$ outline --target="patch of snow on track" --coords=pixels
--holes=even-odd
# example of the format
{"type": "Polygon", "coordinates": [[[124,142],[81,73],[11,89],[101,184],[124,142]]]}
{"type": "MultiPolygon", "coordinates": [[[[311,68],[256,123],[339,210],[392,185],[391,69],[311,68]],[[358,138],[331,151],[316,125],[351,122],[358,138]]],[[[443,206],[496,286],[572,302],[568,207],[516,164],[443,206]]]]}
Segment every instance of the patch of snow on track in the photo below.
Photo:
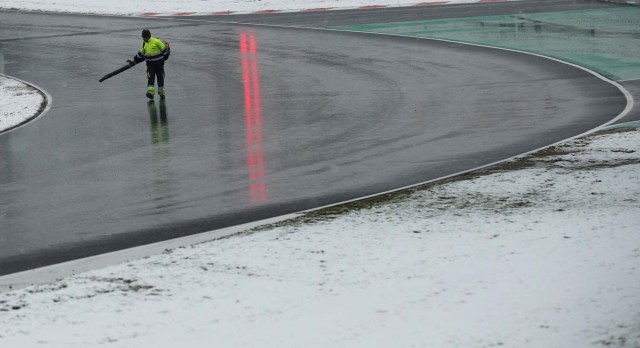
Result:
{"type": "Polygon", "coordinates": [[[44,107],[46,100],[42,92],[41,92],[34,87],[23,82],[15,79],[0,75],[0,112],[0,132],[14,128],[27,122],[40,114],[44,107]]]}
{"type": "Polygon", "coordinates": [[[214,0],[139,0],[135,1],[123,0],[99,1],[83,1],[80,6],[77,0],[2,0],[0,4],[0,9],[15,9],[31,11],[41,11],[122,15],[183,15],[258,13],[302,11],[313,11],[339,9],[352,9],[356,8],[365,9],[383,7],[423,6],[486,2],[509,1],[515,0],[432,0],[416,1],[406,0],[402,1],[378,0],[310,0],[228,0],[224,1],[214,0]]]}

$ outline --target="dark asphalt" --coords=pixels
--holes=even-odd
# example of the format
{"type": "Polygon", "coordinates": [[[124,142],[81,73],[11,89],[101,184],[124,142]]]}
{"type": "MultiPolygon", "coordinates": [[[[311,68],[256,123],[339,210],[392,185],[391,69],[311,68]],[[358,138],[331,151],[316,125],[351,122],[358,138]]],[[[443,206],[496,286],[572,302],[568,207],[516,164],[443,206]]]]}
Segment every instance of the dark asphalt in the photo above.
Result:
{"type": "Polygon", "coordinates": [[[610,120],[624,109],[626,99],[616,88],[578,69],[544,59],[516,53],[434,41],[360,34],[185,21],[0,12],[0,54],[4,56],[4,73],[33,83],[47,90],[54,99],[49,113],[23,128],[0,135],[0,275],[77,258],[201,232],[333,203],[421,182],[503,159],[582,133],[610,120]],[[149,104],[144,96],[146,83],[143,64],[99,84],[97,79],[120,66],[137,51],[143,26],[171,43],[173,54],[166,67],[168,100],[149,104]]]}

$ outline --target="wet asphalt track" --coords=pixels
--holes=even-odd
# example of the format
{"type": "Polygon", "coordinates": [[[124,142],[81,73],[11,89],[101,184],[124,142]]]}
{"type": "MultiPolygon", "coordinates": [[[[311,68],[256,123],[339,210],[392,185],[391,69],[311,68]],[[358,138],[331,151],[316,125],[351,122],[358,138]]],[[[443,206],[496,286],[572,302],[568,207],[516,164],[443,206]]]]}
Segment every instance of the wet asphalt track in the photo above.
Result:
{"type": "MultiPolygon", "coordinates": [[[[579,69],[533,56],[443,42],[372,35],[203,22],[0,12],[0,54],[4,63],[1,72],[33,83],[48,91],[54,99],[50,112],[28,126],[0,135],[0,275],[67,260],[224,227],[350,199],[421,182],[513,156],[583,132],[609,121],[624,109],[626,100],[619,90],[579,69]],[[174,52],[166,67],[168,100],[149,104],[146,99],[144,65],[136,67],[101,84],[97,80],[136,53],[142,27],[150,27],[154,35],[170,40],[174,52]]],[[[388,12],[389,21],[418,16],[422,9],[388,12]]],[[[309,14],[307,25],[327,23],[326,14],[309,14]]],[[[336,13],[341,22],[363,21],[363,15],[352,11],[350,19],[336,13]]],[[[278,16],[254,18],[277,22],[278,16]]],[[[488,5],[495,11],[506,11],[499,5],[488,5]]]]}

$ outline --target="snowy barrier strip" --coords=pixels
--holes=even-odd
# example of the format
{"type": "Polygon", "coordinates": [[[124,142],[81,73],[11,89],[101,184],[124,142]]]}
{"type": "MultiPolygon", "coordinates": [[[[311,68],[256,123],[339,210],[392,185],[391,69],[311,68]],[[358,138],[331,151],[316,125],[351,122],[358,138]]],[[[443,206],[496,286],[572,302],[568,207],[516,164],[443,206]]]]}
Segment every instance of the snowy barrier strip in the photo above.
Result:
{"type": "Polygon", "coordinates": [[[601,0],[601,1],[620,4],[636,5],[640,5],[640,0],[601,0]]]}
{"type": "Polygon", "coordinates": [[[149,12],[133,14],[132,16],[139,17],[168,17],[199,16],[222,15],[245,14],[264,14],[281,13],[304,12],[321,12],[337,10],[360,10],[377,9],[395,7],[435,6],[458,4],[479,3],[492,3],[518,1],[521,0],[452,0],[442,1],[438,0],[436,1],[424,1],[417,3],[394,5],[366,5],[355,7],[337,7],[315,8],[311,8],[291,10],[286,10],[268,9],[257,11],[230,11],[194,12],[158,13],[154,12],[149,12]]]}

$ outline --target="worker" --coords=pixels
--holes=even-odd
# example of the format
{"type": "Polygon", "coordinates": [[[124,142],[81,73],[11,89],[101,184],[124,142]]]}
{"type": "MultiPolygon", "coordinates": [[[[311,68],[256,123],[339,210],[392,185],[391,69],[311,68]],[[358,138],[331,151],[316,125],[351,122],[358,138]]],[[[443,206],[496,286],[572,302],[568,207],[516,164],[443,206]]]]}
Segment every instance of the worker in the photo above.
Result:
{"type": "Polygon", "coordinates": [[[132,61],[127,59],[128,64],[131,66],[146,60],[147,68],[147,76],[148,80],[146,96],[150,99],[154,99],[155,91],[154,85],[157,77],[158,93],[161,99],[165,99],[164,80],[165,75],[164,66],[164,62],[169,58],[170,52],[169,44],[165,41],[151,36],[151,31],[145,28],[142,32],[142,37],[143,41],[139,51],[132,61]]]}

